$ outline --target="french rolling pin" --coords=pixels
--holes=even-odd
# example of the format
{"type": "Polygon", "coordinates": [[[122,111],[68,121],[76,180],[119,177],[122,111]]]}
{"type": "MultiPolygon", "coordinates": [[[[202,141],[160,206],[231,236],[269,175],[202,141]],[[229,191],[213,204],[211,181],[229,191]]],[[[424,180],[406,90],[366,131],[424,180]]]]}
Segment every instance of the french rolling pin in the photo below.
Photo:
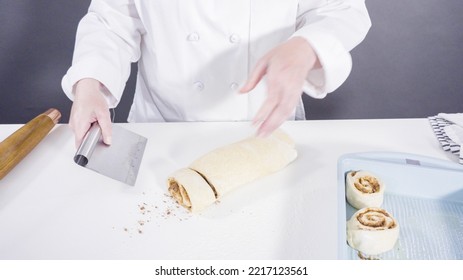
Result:
{"type": "Polygon", "coordinates": [[[58,122],[62,114],[56,109],[52,108],[39,115],[24,125],[0,143],[0,180],[8,174],[29,152],[33,150],[58,122]]]}

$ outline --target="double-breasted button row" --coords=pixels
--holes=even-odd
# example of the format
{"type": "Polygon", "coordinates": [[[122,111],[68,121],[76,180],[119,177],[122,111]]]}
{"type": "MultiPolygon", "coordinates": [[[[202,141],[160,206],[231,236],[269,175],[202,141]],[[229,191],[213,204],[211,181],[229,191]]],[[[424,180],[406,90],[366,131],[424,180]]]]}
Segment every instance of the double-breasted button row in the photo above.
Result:
{"type": "MultiPolygon", "coordinates": [[[[187,35],[187,40],[191,42],[195,42],[200,40],[200,36],[197,32],[193,32],[187,35]]],[[[229,42],[235,44],[240,42],[241,41],[241,37],[238,34],[234,33],[229,36],[229,42]]]]}
{"type": "MultiPolygon", "coordinates": [[[[197,81],[193,83],[193,86],[196,91],[203,91],[205,87],[204,83],[201,81],[197,81]]],[[[238,90],[239,86],[239,84],[235,82],[232,82],[229,87],[230,89],[234,91],[238,90]]]]}
{"type": "MultiPolygon", "coordinates": [[[[195,42],[199,41],[201,37],[200,36],[197,32],[192,32],[187,35],[186,39],[191,42],[195,42]]],[[[205,84],[201,81],[197,81],[193,83],[193,88],[197,91],[203,91],[205,88],[205,84]]],[[[235,33],[234,33],[229,36],[229,42],[234,44],[238,43],[242,40],[241,39],[239,35],[235,33]]],[[[229,86],[230,89],[234,91],[238,90],[239,86],[239,84],[235,82],[232,82],[229,86]]]]}

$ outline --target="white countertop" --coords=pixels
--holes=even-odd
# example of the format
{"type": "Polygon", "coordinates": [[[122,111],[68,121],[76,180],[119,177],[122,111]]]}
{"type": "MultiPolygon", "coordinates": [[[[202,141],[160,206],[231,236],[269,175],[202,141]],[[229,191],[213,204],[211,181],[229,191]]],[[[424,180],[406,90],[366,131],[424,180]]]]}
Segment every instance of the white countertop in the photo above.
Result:
{"type": "MultiPolygon", "coordinates": [[[[200,214],[193,215],[180,208],[167,196],[166,178],[172,172],[187,165],[198,157],[214,148],[234,142],[248,136],[252,131],[248,123],[177,123],[117,124],[147,137],[148,141],[136,185],[130,187],[81,167],[73,162],[75,150],[73,134],[67,125],[59,125],[12,171],[0,183],[0,259],[336,259],[337,253],[337,219],[337,160],[342,154],[369,151],[388,151],[412,153],[457,162],[456,158],[442,150],[433,133],[427,119],[390,119],[378,120],[302,121],[284,123],[282,128],[294,138],[300,156],[292,164],[282,171],[242,187],[227,195],[218,203],[200,214]]],[[[0,125],[0,140],[4,139],[21,125],[0,125]]]]}

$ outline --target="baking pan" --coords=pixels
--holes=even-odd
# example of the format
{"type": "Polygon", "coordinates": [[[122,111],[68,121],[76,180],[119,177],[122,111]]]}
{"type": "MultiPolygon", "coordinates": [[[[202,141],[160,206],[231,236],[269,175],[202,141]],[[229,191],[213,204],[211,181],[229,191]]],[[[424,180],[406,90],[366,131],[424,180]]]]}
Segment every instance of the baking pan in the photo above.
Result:
{"type": "Polygon", "coordinates": [[[358,252],[348,246],[346,240],[346,221],[350,219],[356,210],[347,203],[345,195],[345,177],[347,172],[357,170],[363,170],[372,172],[382,179],[386,185],[383,205],[380,207],[391,213],[396,219],[400,226],[400,233],[398,241],[393,249],[378,256],[379,259],[463,259],[463,166],[456,163],[418,155],[392,152],[370,152],[366,153],[356,153],[343,155],[338,161],[338,220],[339,224],[338,245],[338,259],[359,259],[358,252]]]}

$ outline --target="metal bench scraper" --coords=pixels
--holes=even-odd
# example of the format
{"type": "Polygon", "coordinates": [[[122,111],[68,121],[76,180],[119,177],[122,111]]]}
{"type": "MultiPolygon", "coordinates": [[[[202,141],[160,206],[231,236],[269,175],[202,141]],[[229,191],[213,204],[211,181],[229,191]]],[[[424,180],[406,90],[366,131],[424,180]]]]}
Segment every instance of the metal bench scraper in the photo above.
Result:
{"type": "Polygon", "coordinates": [[[134,187],[141,162],[148,139],[133,132],[116,125],[112,125],[112,142],[109,146],[103,143],[101,129],[97,122],[94,122],[84,138],[74,157],[74,161],[78,164],[84,167],[111,178],[125,183],[134,187]]]}

